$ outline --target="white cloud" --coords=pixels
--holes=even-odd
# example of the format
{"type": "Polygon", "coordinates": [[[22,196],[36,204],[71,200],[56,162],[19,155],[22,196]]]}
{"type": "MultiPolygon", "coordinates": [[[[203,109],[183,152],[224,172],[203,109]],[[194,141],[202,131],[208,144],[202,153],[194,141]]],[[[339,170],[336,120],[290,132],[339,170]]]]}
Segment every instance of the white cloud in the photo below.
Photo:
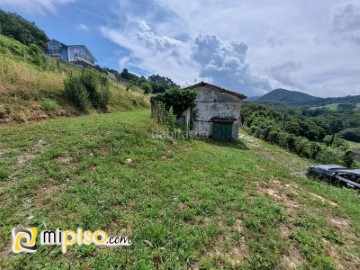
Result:
{"type": "Polygon", "coordinates": [[[195,78],[208,80],[219,85],[244,92],[250,95],[256,95],[272,88],[283,87],[292,90],[298,90],[320,96],[334,96],[360,93],[360,79],[357,73],[360,69],[359,30],[359,1],[327,0],[325,6],[322,1],[304,0],[295,0],[291,1],[281,0],[238,1],[232,0],[150,0],[140,4],[133,1],[117,0],[120,4],[119,13],[127,15],[119,15],[119,23],[122,27],[107,24],[101,28],[101,34],[131,52],[121,57],[120,64],[134,66],[152,73],[158,73],[172,78],[179,83],[185,81],[193,82],[195,78]]]}
{"type": "Polygon", "coordinates": [[[359,44],[360,44],[360,1],[349,1],[347,2],[343,2],[339,4],[333,6],[329,23],[332,30],[347,39],[354,41],[359,44]]]}
{"type": "Polygon", "coordinates": [[[246,58],[248,47],[245,43],[237,41],[222,41],[216,36],[204,35],[200,35],[194,39],[194,45],[192,55],[193,59],[199,64],[200,77],[209,78],[215,83],[228,88],[242,92],[246,94],[264,94],[265,91],[271,90],[270,84],[266,79],[262,79],[251,74],[250,68],[248,63],[246,63],[246,58]]]}
{"type": "Polygon", "coordinates": [[[46,11],[55,12],[57,11],[57,6],[60,5],[67,4],[75,1],[77,0],[0,0],[0,6],[10,7],[15,9],[28,11],[29,12],[42,12],[46,11]]]}
{"type": "Polygon", "coordinates": [[[85,24],[79,23],[79,24],[75,26],[75,30],[76,29],[80,31],[86,31],[84,32],[89,31],[88,25],[87,27],[85,24]]]}
{"type": "Polygon", "coordinates": [[[187,43],[185,43],[167,36],[160,36],[149,30],[143,31],[142,24],[129,24],[125,30],[101,26],[100,31],[104,37],[105,37],[129,51],[129,55],[119,59],[119,63],[123,68],[126,64],[127,67],[136,67],[151,73],[157,73],[172,78],[176,78],[177,82],[180,83],[189,79],[189,75],[194,76],[193,74],[196,74],[196,70],[191,65],[189,57],[190,48],[187,43]]]}

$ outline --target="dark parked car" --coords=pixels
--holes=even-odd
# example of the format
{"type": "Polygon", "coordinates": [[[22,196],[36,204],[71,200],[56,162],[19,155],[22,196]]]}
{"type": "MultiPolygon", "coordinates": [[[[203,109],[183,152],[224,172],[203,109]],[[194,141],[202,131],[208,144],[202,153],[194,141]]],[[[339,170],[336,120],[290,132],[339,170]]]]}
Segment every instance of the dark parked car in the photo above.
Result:
{"type": "Polygon", "coordinates": [[[310,177],[328,180],[332,183],[360,190],[360,169],[350,169],[339,165],[335,165],[318,165],[310,167],[307,172],[307,176],[310,177]]]}

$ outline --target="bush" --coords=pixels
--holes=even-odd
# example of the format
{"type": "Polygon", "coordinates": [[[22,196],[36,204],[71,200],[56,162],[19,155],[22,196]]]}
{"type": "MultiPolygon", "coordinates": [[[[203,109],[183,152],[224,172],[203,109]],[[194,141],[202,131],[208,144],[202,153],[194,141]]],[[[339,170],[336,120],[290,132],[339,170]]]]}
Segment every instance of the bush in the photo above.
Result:
{"type": "Polygon", "coordinates": [[[173,111],[173,109],[171,106],[169,110],[167,113],[167,124],[170,129],[170,130],[174,130],[176,126],[176,116],[173,111]]]}
{"type": "Polygon", "coordinates": [[[349,128],[344,130],[340,132],[341,137],[347,140],[355,142],[360,142],[360,128],[349,128]]]}
{"type": "Polygon", "coordinates": [[[70,76],[64,83],[65,87],[64,91],[65,95],[66,98],[72,102],[78,108],[83,112],[87,112],[91,105],[91,103],[89,99],[89,95],[83,83],[82,82],[80,77],[76,76],[70,76]]]}
{"type": "Polygon", "coordinates": [[[47,64],[47,60],[45,55],[43,51],[37,45],[33,44],[29,46],[29,52],[31,59],[31,63],[32,63],[42,68],[46,68],[47,64]]]}
{"type": "Polygon", "coordinates": [[[267,138],[267,139],[270,143],[277,144],[279,139],[279,135],[278,131],[274,130],[272,130],[269,134],[267,138]]]}
{"type": "Polygon", "coordinates": [[[88,92],[88,96],[91,103],[94,108],[99,108],[99,100],[98,85],[99,83],[96,77],[96,73],[95,75],[93,71],[87,70],[83,72],[81,76],[81,81],[83,84],[87,92],[88,92]]]}
{"type": "Polygon", "coordinates": [[[161,124],[165,124],[167,119],[167,112],[165,106],[165,104],[161,102],[156,102],[152,107],[152,116],[155,120],[157,123],[161,124]]]}
{"type": "Polygon", "coordinates": [[[315,160],[316,160],[318,155],[322,150],[322,148],[320,144],[318,143],[314,143],[314,142],[310,144],[311,154],[311,158],[315,160]]]}
{"type": "Polygon", "coordinates": [[[57,103],[56,101],[48,99],[46,99],[41,102],[41,108],[45,111],[51,112],[55,112],[59,110],[60,108],[60,107],[57,103]]]}
{"type": "Polygon", "coordinates": [[[346,150],[343,156],[343,162],[344,166],[351,168],[352,167],[354,163],[355,155],[353,151],[349,150],[347,152],[346,150]]]}
{"type": "Polygon", "coordinates": [[[4,105],[1,105],[0,103],[0,119],[3,118],[4,118],[10,113],[10,109],[8,108],[4,105]]]}
{"type": "Polygon", "coordinates": [[[98,77],[100,85],[98,95],[97,94],[98,99],[97,103],[99,108],[104,111],[107,111],[108,109],[108,105],[111,98],[111,93],[109,85],[109,81],[107,77],[103,76],[98,77]]]}
{"type": "Polygon", "coordinates": [[[184,111],[194,106],[194,102],[196,97],[196,93],[192,91],[176,89],[171,89],[169,90],[168,90],[164,93],[151,97],[151,101],[152,105],[156,105],[157,102],[161,102],[166,105],[165,106],[168,111],[172,106],[173,108],[174,114],[179,117],[184,111]]]}
{"type": "Polygon", "coordinates": [[[8,179],[10,175],[8,171],[4,169],[1,169],[0,167],[0,181],[3,180],[4,180],[8,179]]]}
{"type": "Polygon", "coordinates": [[[287,149],[288,146],[287,143],[288,134],[283,132],[279,132],[278,135],[278,142],[277,144],[281,147],[287,149]]]}
{"type": "Polygon", "coordinates": [[[83,112],[87,112],[90,107],[92,107],[106,111],[111,97],[108,78],[103,75],[99,75],[92,71],[86,70],[80,75],[70,76],[65,82],[65,94],[66,98],[70,100],[83,112]]]}
{"type": "Polygon", "coordinates": [[[140,88],[143,89],[145,94],[148,94],[152,92],[152,88],[150,83],[146,82],[144,82],[140,84],[140,88]]]}

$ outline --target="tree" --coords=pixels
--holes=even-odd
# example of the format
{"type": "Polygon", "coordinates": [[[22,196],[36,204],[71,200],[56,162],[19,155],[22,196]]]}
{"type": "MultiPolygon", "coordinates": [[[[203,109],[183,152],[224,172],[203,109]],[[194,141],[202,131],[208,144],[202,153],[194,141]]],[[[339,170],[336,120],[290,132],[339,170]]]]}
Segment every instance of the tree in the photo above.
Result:
{"type": "Polygon", "coordinates": [[[355,155],[353,151],[349,150],[345,152],[343,158],[343,162],[346,167],[351,168],[354,162],[355,155]]]}
{"type": "Polygon", "coordinates": [[[150,83],[146,82],[144,82],[140,84],[140,88],[143,89],[145,94],[148,94],[152,92],[152,88],[150,83]]]}
{"type": "Polygon", "coordinates": [[[189,108],[194,106],[194,102],[196,97],[196,93],[192,91],[187,90],[173,89],[169,89],[164,93],[151,97],[151,102],[152,106],[158,102],[160,102],[164,103],[167,110],[168,110],[172,107],[175,115],[179,117],[183,112],[189,108]]]}
{"type": "Polygon", "coordinates": [[[152,88],[152,92],[155,93],[164,93],[166,90],[174,88],[179,89],[181,88],[169,78],[158,75],[152,75],[148,77],[148,81],[150,82],[152,88]]]}
{"type": "Polygon", "coordinates": [[[344,129],[344,123],[340,119],[336,119],[331,121],[329,126],[330,128],[331,134],[332,132],[332,137],[329,143],[329,146],[332,146],[335,138],[336,133],[337,133],[344,129]]]}
{"type": "Polygon", "coordinates": [[[47,36],[44,31],[38,28],[35,24],[28,21],[23,18],[19,15],[15,13],[7,13],[0,9],[0,34],[10,37],[17,40],[26,45],[35,44],[38,46],[43,47],[47,44],[49,40],[47,36]]]}

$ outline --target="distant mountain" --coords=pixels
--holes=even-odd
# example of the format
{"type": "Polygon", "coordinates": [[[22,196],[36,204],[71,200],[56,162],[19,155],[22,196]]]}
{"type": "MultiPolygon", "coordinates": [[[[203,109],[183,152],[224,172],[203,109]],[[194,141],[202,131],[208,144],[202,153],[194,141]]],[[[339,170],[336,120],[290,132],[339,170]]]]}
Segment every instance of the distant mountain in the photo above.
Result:
{"type": "Polygon", "coordinates": [[[311,95],[296,91],[292,91],[284,89],[276,89],[272,91],[257,99],[256,98],[256,102],[278,102],[283,103],[288,105],[299,106],[320,106],[333,103],[353,103],[360,102],[360,95],[354,96],[339,97],[331,98],[326,98],[316,97],[311,95]]]}
{"type": "Polygon", "coordinates": [[[249,97],[245,100],[247,101],[251,102],[249,101],[255,101],[262,97],[263,96],[252,96],[254,97],[249,97]]]}

